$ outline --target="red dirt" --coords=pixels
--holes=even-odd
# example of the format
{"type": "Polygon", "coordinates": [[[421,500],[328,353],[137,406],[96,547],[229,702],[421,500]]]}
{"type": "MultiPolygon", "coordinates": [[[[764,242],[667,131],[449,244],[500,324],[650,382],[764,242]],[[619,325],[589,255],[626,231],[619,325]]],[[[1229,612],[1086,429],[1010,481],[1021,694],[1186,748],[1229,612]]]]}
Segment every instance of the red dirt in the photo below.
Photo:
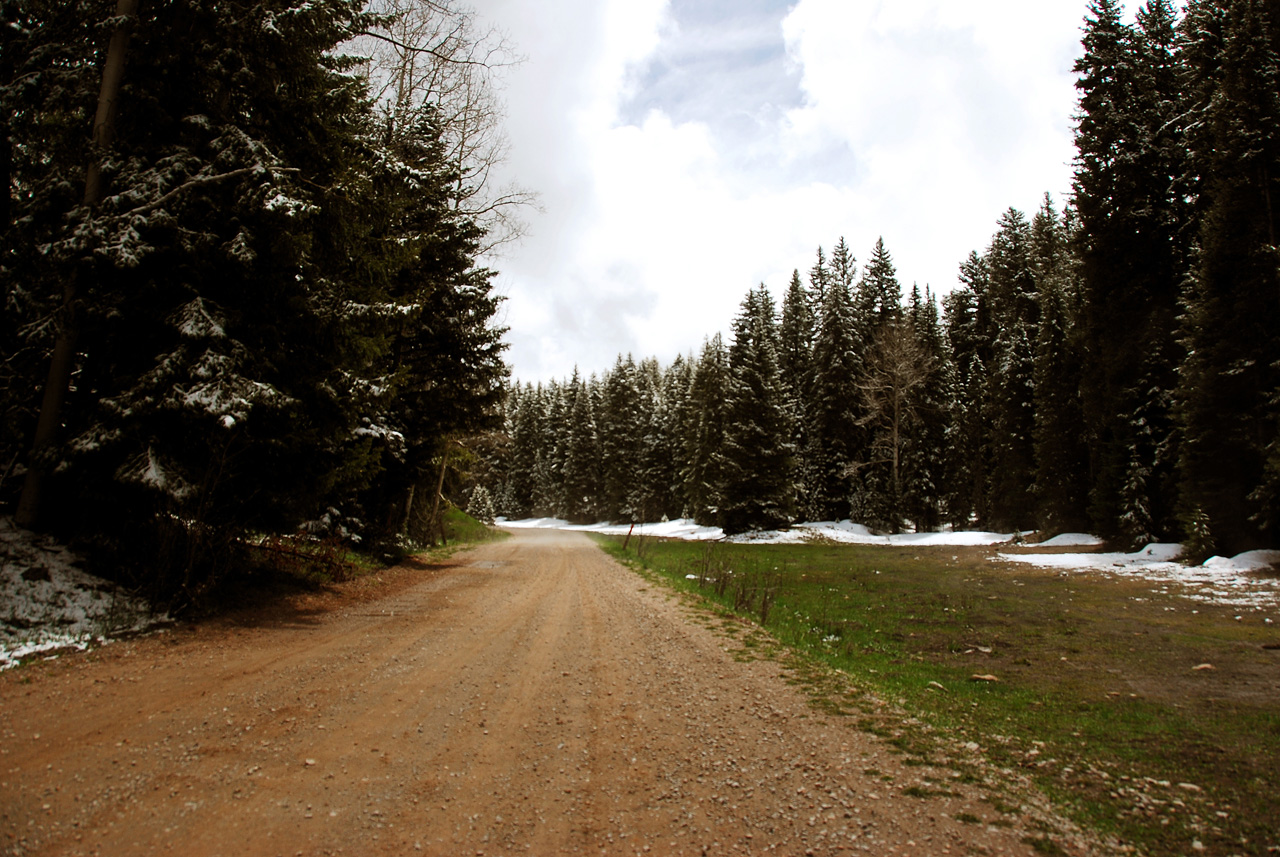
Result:
{"type": "Polygon", "coordinates": [[[739,645],[693,620],[680,600],[610,560],[581,535],[539,531],[460,554],[443,567],[401,567],[363,582],[214,621],[0,674],[0,848],[5,854],[201,855],[424,854],[857,854],[892,855],[1034,854],[1025,829],[971,822],[998,816],[972,787],[947,784],[954,796],[912,797],[902,792],[929,771],[910,767],[885,743],[813,709],[773,661],[738,662],[729,652],[739,645]]]}

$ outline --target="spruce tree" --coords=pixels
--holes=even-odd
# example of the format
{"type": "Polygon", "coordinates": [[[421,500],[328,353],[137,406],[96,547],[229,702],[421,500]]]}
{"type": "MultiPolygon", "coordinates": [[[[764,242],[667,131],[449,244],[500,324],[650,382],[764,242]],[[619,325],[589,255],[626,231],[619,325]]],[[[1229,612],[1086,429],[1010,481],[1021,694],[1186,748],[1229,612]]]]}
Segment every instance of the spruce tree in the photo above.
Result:
{"type": "Polygon", "coordinates": [[[1230,554],[1251,548],[1274,546],[1280,530],[1277,518],[1277,431],[1280,426],[1280,267],[1277,263],[1277,200],[1280,183],[1280,5],[1262,0],[1233,0],[1221,3],[1195,3],[1188,11],[1188,89],[1193,95],[1191,146],[1203,213],[1193,280],[1186,298],[1184,335],[1188,350],[1179,391],[1184,437],[1180,465],[1184,519],[1206,526],[1219,552],[1230,554]]]}
{"type": "Polygon", "coordinates": [[[1031,528],[1035,523],[1035,509],[1032,491],[1035,476],[1033,367],[1039,317],[1039,306],[1031,255],[1031,230],[1023,213],[1011,208],[1002,217],[985,258],[993,330],[992,355],[988,368],[990,432],[989,525],[1001,530],[1031,528]]]}
{"type": "Polygon", "coordinates": [[[798,270],[793,272],[790,284],[782,303],[781,320],[779,330],[779,369],[795,431],[795,442],[797,450],[797,507],[802,515],[807,516],[810,511],[809,499],[815,482],[814,463],[809,459],[810,407],[813,385],[815,318],[808,294],[803,285],[798,270]]]}
{"type": "Polygon", "coordinates": [[[602,408],[600,418],[600,435],[602,512],[605,519],[616,521],[634,521],[640,510],[634,504],[642,467],[645,418],[637,368],[633,357],[619,355],[612,370],[606,374],[602,386],[602,408]]]}
{"type": "Polygon", "coordinates": [[[729,353],[730,372],[724,437],[721,453],[722,504],[719,519],[727,534],[786,526],[794,520],[794,445],[791,439],[791,422],[777,361],[778,337],[774,304],[766,288],[762,285],[749,292],[733,325],[734,340],[729,353]]]}
{"type": "Polygon", "coordinates": [[[565,430],[561,493],[561,515],[573,523],[591,523],[597,520],[600,508],[599,493],[601,481],[600,468],[601,456],[595,416],[591,398],[591,384],[581,379],[576,370],[566,389],[568,418],[565,430]]]}
{"type": "Polygon", "coordinates": [[[913,428],[903,443],[903,512],[914,524],[917,531],[936,531],[943,523],[946,499],[947,444],[951,435],[955,377],[935,298],[928,289],[922,297],[918,288],[913,286],[909,310],[914,336],[922,351],[926,377],[913,400],[915,418],[913,428]]]}
{"type": "Polygon", "coordinates": [[[988,433],[990,402],[987,368],[991,352],[988,271],[981,256],[974,251],[960,267],[960,286],[944,298],[944,322],[954,375],[954,395],[948,435],[948,455],[944,481],[948,522],[955,528],[966,528],[973,520],[984,521],[989,517],[987,482],[989,477],[989,437],[988,433]]]}
{"type": "Polygon", "coordinates": [[[858,423],[861,410],[856,385],[863,369],[862,352],[864,345],[856,337],[855,310],[849,289],[842,281],[829,284],[819,316],[813,355],[813,385],[808,411],[810,420],[806,458],[813,474],[805,516],[811,520],[837,520],[849,517],[851,510],[852,484],[848,469],[863,457],[865,432],[858,423]]]}
{"type": "Polygon", "coordinates": [[[1172,528],[1175,439],[1171,408],[1176,368],[1181,356],[1168,335],[1175,325],[1179,295],[1187,270],[1187,227],[1185,143],[1180,132],[1183,110],[1174,46],[1174,13],[1168,0],[1152,0],[1140,11],[1136,28],[1122,23],[1120,5],[1112,0],[1094,0],[1085,26],[1084,55],[1078,63],[1080,101],[1073,203],[1081,221],[1076,240],[1083,297],[1081,334],[1085,359],[1082,381],[1084,415],[1092,458],[1091,514],[1096,531],[1134,546],[1172,528]]]}
{"type": "Polygon", "coordinates": [[[688,396],[690,412],[685,435],[682,477],[690,514],[697,523],[706,526],[719,525],[723,503],[723,447],[728,415],[728,398],[730,379],[728,354],[718,333],[704,343],[694,372],[688,396]]]}
{"type": "Polygon", "coordinates": [[[1080,396],[1082,361],[1076,323],[1077,311],[1075,269],[1065,222],[1058,215],[1047,193],[1043,205],[1031,223],[1033,265],[1040,308],[1033,372],[1034,402],[1034,447],[1036,463],[1035,488],[1040,529],[1052,533],[1081,530],[1087,527],[1088,455],[1080,396]]]}

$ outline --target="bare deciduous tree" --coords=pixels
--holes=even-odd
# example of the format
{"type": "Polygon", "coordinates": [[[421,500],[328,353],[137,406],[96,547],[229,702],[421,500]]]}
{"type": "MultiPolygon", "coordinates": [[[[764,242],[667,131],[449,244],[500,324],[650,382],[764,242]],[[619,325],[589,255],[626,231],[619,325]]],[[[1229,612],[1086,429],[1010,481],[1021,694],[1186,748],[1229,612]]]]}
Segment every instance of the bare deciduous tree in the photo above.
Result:
{"type": "Polygon", "coordinates": [[[536,202],[533,193],[512,184],[495,187],[495,170],[508,154],[508,141],[502,125],[504,108],[499,95],[502,71],[521,62],[506,36],[497,27],[479,27],[474,10],[453,0],[372,0],[368,9],[382,17],[383,24],[359,37],[352,46],[367,59],[366,71],[372,95],[383,113],[388,144],[414,132],[423,111],[431,111],[441,127],[446,159],[458,173],[452,200],[456,208],[474,219],[487,232],[482,253],[520,237],[524,227],[518,212],[536,202]]]}
{"type": "Polygon", "coordinates": [[[906,429],[917,415],[918,401],[914,393],[928,381],[932,370],[932,359],[920,342],[909,319],[898,313],[887,320],[880,328],[868,353],[862,377],[856,382],[865,410],[858,423],[871,427],[875,433],[873,444],[875,460],[852,466],[851,471],[877,464],[889,464],[891,471],[892,524],[895,530],[900,526],[899,512],[902,495],[901,454],[906,429]]]}

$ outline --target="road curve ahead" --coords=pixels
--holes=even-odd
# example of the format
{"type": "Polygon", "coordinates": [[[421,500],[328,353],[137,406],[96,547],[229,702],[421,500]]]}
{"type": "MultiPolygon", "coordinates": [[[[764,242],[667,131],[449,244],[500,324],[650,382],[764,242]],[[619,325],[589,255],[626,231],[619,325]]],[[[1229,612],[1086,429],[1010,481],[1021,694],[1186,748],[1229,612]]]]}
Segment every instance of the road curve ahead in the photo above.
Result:
{"type": "Polygon", "coordinates": [[[887,745],[811,708],[772,661],[739,662],[728,652],[738,644],[710,629],[690,606],[609,559],[581,534],[522,530],[506,541],[454,556],[446,568],[405,574],[379,598],[333,599],[316,610],[292,609],[264,620],[179,630],[0,675],[0,850],[7,854],[198,855],[720,854],[1033,855],[1025,832],[943,771],[904,766],[887,745]]]}

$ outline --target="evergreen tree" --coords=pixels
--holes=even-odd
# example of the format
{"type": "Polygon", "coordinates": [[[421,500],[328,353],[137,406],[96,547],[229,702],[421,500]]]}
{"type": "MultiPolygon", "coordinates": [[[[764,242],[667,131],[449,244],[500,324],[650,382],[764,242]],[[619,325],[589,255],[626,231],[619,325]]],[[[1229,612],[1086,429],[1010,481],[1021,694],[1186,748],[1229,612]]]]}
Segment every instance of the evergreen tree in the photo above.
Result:
{"type": "Polygon", "coordinates": [[[859,332],[869,342],[881,325],[897,319],[902,303],[901,288],[892,259],[880,237],[876,243],[858,286],[855,302],[857,309],[857,320],[861,326],[859,332]]]}
{"type": "Polygon", "coordinates": [[[764,285],[749,292],[734,323],[734,340],[729,353],[730,372],[725,431],[721,450],[723,497],[719,519],[727,534],[786,526],[794,520],[794,446],[791,440],[791,425],[777,361],[778,335],[773,301],[764,285]]]}
{"type": "Polygon", "coordinates": [[[568,402],[568,418],[564,440],[565,450],[561,488],[561,507],[563,517],[575,523],[591,523],[596,520],[600,506],[598,495],[600,484],[600,448],[589,383],[581,379],[575,369],[566,391],[568,402]]]}
{"type": "Polygon", "coordinates": [[[658,517],[665,516],[669,519],[684,518],[688,503],[681,474],[684,449],[684,441],[693,411],[689,396],[694,370],[693,361],[678,354],[674,361],[662,374],[658,411],[655,416],[655,441],[648,449],[648,479],[657,498],[655,509],[658,517]]]}
{"type": "Polygon", "coordinates": [[[612,370],[606,375],[602,386],[601,443],[602,512],[605,519],[615,521],[635,521],[640,511],[633,503],[643,461],[644,417],[637,368],[631,354],[624,359],[619,355],[612,370]]]}
{"type": "Polygon", "coordinates": [[[1179,129],[1183,111],[1175,52],[1174,12],[1168,0],[1152,0],[1140,11],[1136,28],[1124,24],[1116,0],[1094,0],[1084,35],[1085,54],[1076,65],[1080,95],[1073,203],[1081,218],[1077,244],[1083,293],[1083,407],[1092,455],[1092,517],[1096,532],[1137,545],[1172,527],[1175,438],[1171,409],[1176,367],[1181,357],[1168,338],[1176,319],[1178,298],[1187,269],[1186,147],[1179,129]]]}
{"type": "Polygon", "coordinates": [[[954,371],[939,317],[937,302],[929,291],[922,297],[917,286],[913,287],[909,310],[914,337],[919,344],[926,376],[912,402],[915,417],[913,430],[904,440],[902,453],[903,465],[903,512],[914,524],[917,531],[936,531],[943,522],[946,499],[947,444],[951,435],[951,420],[954,407],[954,371]]]}
{"type": "Polygon", "coordinates": [[[719,525],[723,504],[723,446],[728,416],[727,407],[730,379],[728,356],[720,335],[716,334],[704,343],[692,380],[688,397],[690,412],[685,439],[682,475],[689,513],[697,523],[706,526],[719,525]]]}
{"type": "Polygon", "coordinates": [[[832,275],[823,249],[820,245],[817,249],[815,265],[809,270],[809,289],[811,304],[815,308],[815,312],[819,312],[825,301],[827,292],[832,280],[832,275]]]}
{"type": "Polygon", "coordinates": [[[1011,208],[1002,217],[985,259],[992,319],[995,333],[988,373],[990,389],[990,472],[989,493],[990,525],[1001,530],[1031,528],[1035,523],[1035,508],[1032,490],[1035,475],[1033,367],[1039,317],[1039,307],[1031,256],[1031,230],[1023,213],[1011,208]]]}
{"type": "Polygon", "coordinates": [[[796,270],[793,274],[788,290],[783,300],[779,333],[779,369],[795,431],[794,439],[797,451],[797,507],[804,516],[811,510],[809,501],[815,480],[814,465],[809,456],[810,401],[813,385],[815,318],[809,297],[796,270]]]}
{"type": "Polygon", "coordinates": [[[1277,429],[1280,425],[1280,274],[1275,206],[1280,170],[1280,5],[1262,0],[1193,3],[1187,14],[1188,89],[1193,95],[1191,144],[1203,215],[1193,283],[1187,296],[1184,330],[1189,355],[1183,367],[1180,394],[1184,441],[1180,464],[1184,517],[1207,527],[1219,551],[1228,554],[1255,547],[1273,546],[1280,533],[1277,517],[1277,429]]]}
{"type": "MultiPolygon", "coordinates": [[[[41,509],[61,511],[43,523],[116,555],[116,567],[144,570],[133,583],[170,596],[191,597],[228,565],[245,531],[287,531],[327,509],[338,508],[356,533],[382,537],[406,514],[416,481],[439,458],[448,436],[496,426],[504,372],[488,273],[473,265],[480,230],[456,209],[455,166],[444,161],[439,121],[427,107],[393,144],[382,135],[364,83],[340,47],[375,21],[353,0],[201,3],[181,1],[142,7],[112,26],[131,28],[127,64],[107,138],[91,152],[82,142],[102,75],[98,14],[79,4],[5,4],[5,66],[13,39],[24,42],[23,76],[0,83],[8,123],[11,202],[19,206],[4,223],[6,277],[20,271],[26,294],[8,293],[5,306],[24,315],[50,307],[69,283],[67,336],[77,384],[49,414],[62,431],[38,437],[22,519],[36,520],[41,509]],[[88,163],[94,191],[77,200],[70,191],[88,163]]],[[[6,412],[32,413],[30,376],[6,389],[6,412]]],[[[39,333],[22,344],[28,353],[49,352],[39,333]]]]}
{"type": "MultiPolygon", "coordinates": [[[[901,287],[891,258],[881,237],[877,242],[857,284],[853,299],[853,333],[863,374],[853,378],[855,385],[865,376],[871,351],[891,341],[891,350],[896,351],[904,341],[902,329],[895,329],[882,344],[883,327],[901,322],[901,287]]],[[[858,450],[852,458],[855,465],[847,469],[851,485],[852,515],[854,519],[870,525],[891,528],[899,527],[901,497],[882,468],[867,466],[878,454],[869,444],[874,440],[864,432],[858,440],[858,450]]],[[[860,423],[866,425],[874,416],[865,410],[866,401],[863,395],[859,416],[860,423]]]]}
{"type": "Polygon", "coordinates": [[[827,289],[819,317],[814,346],[812,393],[808,409],[810,420],[806,457],[813,474],[805,517],[811,520],[837,520],[850,516],[852,491],[849,468],[863,456],[865,433],[859,425],[860,407],[856,384],[862,373],[861,344],[855,337],[855,312],[851,295],[844,282],[836,281],[827,289]]]}
{"type": "Polygon", "coordinates": [[[944,298],[945,329],[954,375],[954,398],[948,433],[948,456],[944,480],[948,523],[957,528],[967,527],[974,518],[984,522],[989,516],[987,484],[989,477],[989,437],[988,433],[990,401],[987,368],[991,353],[991,329],[989,320],[988,275],[984,260],[974,251],[962,265],[959,278],[962,285],[944,298]]]}
{"type": "Polygon", "coordinates": [[[639,467],[629,504],[637,511],[637,521],[655,521],[667,514],[671,501],[668,491],[670,458],[664,434],[665,422],[662,368],[655,358],[645,358],[638,366],[637,379],[639,394],[639,467]]]}
{"type": "Polygon", "coordinates": [[[1035,489],[1040,529],[1052,533],[1081,530],[1087,526],[1088,455],[1080,397],[1081,359],[1075,323],[1076,315],[1074,264],[1069,251],[1067,229],[1047,194],[1042,207],[1031,223],[1033,266],[1040,306],[1040,317],[1033,370],[1035,405],[1034,447],[1036,463],[1035,489]]]}
{"type": "Polygon", "coordinates": [[[542,454],[537,464],[536,489],[533,504],[533,513],[540,517],[564,517],[567,513],[563,500],[564,473],[568,452],[567,440],[570,433],[570,406],[564,385],[552,380],[548,385],[544,401],[545,409],[541,422],[542,454]]]}

